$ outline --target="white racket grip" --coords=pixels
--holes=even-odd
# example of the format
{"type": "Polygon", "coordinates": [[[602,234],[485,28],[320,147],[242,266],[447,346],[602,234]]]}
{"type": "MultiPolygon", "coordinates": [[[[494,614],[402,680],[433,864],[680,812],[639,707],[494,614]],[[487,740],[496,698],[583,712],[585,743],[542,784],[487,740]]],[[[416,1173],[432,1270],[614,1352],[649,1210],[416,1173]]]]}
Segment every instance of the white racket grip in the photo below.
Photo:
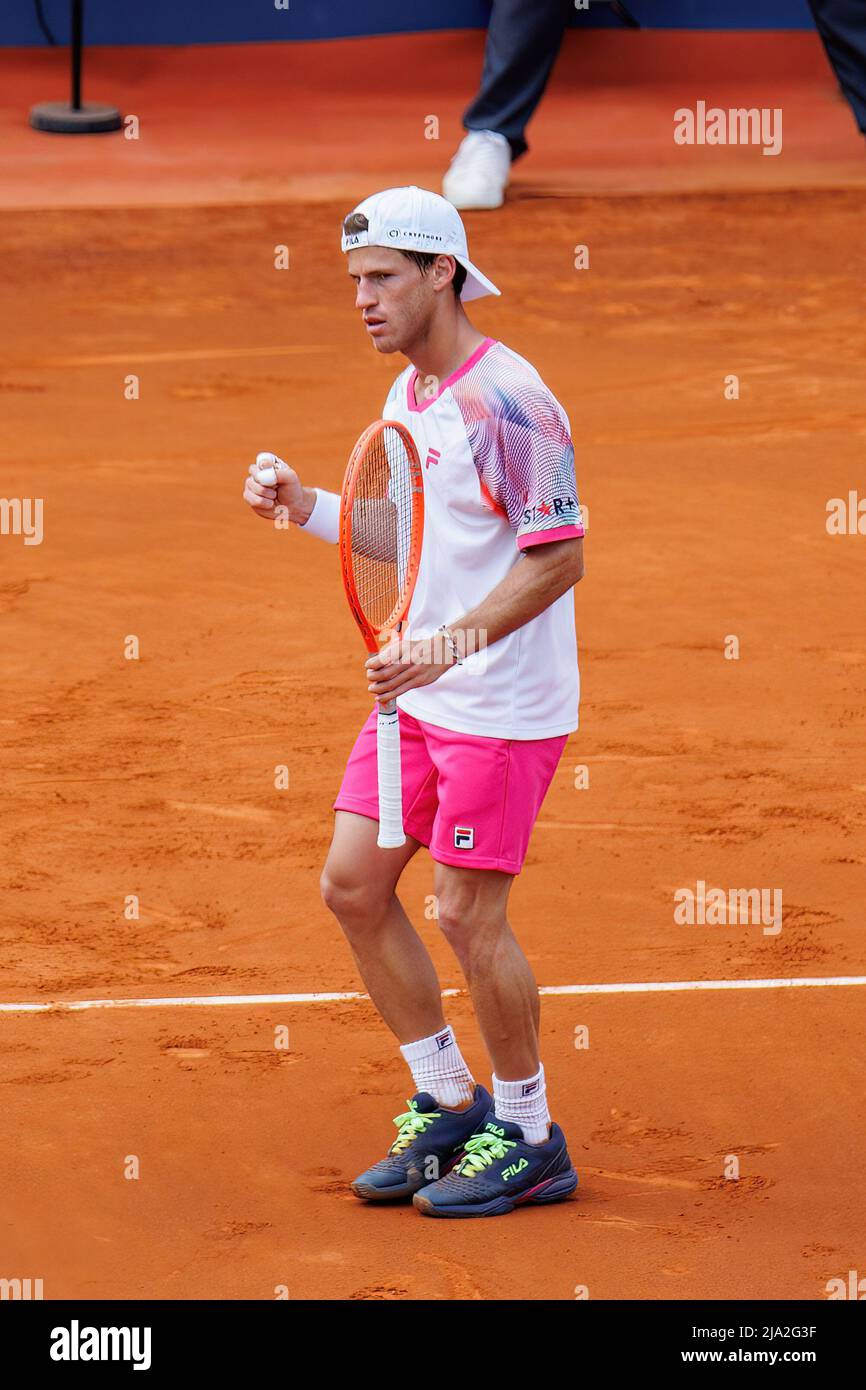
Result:
{"type": "Polygon", "coordinates": [[[405,843],[402,814],[402,790],[399,719],[396,701],[391,701],[388,705],[379,707],[377,730],[379,821],[378,846],[384,848],[399,847],[405,843]]]}

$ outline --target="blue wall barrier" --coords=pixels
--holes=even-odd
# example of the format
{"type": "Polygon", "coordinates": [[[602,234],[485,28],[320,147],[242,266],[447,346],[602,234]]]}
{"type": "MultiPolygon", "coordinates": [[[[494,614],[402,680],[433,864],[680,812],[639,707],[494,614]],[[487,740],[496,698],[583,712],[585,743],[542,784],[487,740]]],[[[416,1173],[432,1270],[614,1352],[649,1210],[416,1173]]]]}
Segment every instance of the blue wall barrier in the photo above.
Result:
{"type": "MultiPolygon", "coordinates": [[[[485,27],[490,8],[489,0],[336,0],[145,0],[85,0],[85,38],[89,44],[176,44],[327,39],[370,34],[485,27]]],[[[810,29],[814,27],[807,0],[624,0],[628,8],[647,28],[726,29],[810,29]]],[[[0,46],[44,45],[46,41],[38,25],[35,0],[5,0],[0,9],[0,46]]],[[[69,42],[69,0],[42,0],[46,22],[60,44],[69,42]]],[[[574,11],[574,25],[622,27],[605,2],[592,0],[588,11],[574,11]]]]}

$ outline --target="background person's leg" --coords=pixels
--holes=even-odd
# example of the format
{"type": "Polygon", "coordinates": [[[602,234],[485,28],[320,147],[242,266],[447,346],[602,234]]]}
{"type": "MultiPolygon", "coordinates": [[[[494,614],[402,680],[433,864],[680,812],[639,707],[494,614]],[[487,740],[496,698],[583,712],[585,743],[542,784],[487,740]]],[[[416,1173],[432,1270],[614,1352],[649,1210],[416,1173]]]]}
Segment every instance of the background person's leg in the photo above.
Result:
{"type": "Polygon", "coordinates": [[[488,28],[480,90],[463,115],[463,125],[468,130],[491,130],[507,138],[513,160],[527,151],[525,129],[542,97],[560,47],[572,5],[569,0],[494,0],[488,28]]]}
{"type": "Polygon", "coordinates": [[[486,41],[480,90],[465,112],[462,121],[467,131],[443,179],[442,194],[459,209],[496,209],[503,203],[512,161],[527,151],[525,129],[541,98],[560,47],[570,9],[570,0],[494,0],[486,41]]]}
{"type": "Polygon", "coordinates": [[[829,59],[843,92],[851,107],[860,131],[866,134],[866,13],[862,0],[809,0],[811,10],[829,59]]]}

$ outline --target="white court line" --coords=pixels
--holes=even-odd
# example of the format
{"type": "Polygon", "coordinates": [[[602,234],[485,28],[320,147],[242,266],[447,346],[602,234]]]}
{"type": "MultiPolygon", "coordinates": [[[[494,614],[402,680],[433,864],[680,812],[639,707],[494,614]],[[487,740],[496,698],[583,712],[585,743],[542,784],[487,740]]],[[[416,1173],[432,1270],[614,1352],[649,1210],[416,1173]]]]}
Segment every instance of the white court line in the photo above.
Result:
{"type": "MultiPolygon", "coordinates": [[[[81,1011],[93,1009],[244,1006],[268,1004],[311,1004],[327,1002],[344,1002],[369,1001],[369,996],[361,992],[321,993],[184,996],[130,999],[101,999],[70,1001],[0,1003],[0,1013],[34,1013],[52,1011],[81,1011]]],[[[835,977],[791,977],[760,979],[623,983],[571,985],[541,987],[539,993],[550,996],[672,992],[695,990],[723,990],[866,986],[866,976],[839,976],[835,977]]],[[[442,990],[443,997],[453,997],[467,994],[465,989],[442,990]]]]}

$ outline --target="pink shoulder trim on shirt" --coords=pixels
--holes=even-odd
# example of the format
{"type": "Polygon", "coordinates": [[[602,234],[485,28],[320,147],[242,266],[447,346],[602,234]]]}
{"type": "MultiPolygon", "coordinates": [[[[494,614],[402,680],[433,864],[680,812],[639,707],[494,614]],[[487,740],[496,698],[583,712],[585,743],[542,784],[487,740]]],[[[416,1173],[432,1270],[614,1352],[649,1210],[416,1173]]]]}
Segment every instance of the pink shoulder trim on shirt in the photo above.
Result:
{"type": "Polygon", "coordinates": [[[468,359],[440,384],[438,391],[421,405],[417,404],[415,396],[415,385],[419,374],[417,369],[412,372],[408,380],[407,389],[407,401],[408,409],[412,412],[421,413],[434,403],[448,387],[466,374],[498,340],[488,337],[479,346],[468,359]]]}
{"type": "Polygon", "coordinates": [[[571,525],[561,526],[532,533],[525,533],[520,536],[517,543],[520,550],[543,543],[569,539],[581,538],[584,534],[583,528],[571,525]]]}

